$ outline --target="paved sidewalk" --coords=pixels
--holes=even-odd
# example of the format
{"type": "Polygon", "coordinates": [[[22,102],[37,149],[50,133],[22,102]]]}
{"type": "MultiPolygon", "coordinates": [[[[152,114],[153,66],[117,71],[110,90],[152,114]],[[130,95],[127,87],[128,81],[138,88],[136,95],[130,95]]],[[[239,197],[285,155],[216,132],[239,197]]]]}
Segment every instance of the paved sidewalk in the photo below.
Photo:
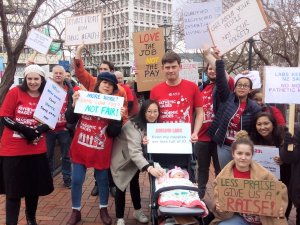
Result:
{"type": "MultiPolygon", "coordinates": [[[[40,198],[37,213],[37,220],[39,225],[65,225],[71,214],[71,195],[70,190],[64,187],[61,174],[54,177],[54,183],[55,189],[53,193],[47,196],[40,198]]],[[[83,187],[82,206],[82,221],[77,225],[97,225],[102,224],[99,215],[99,201],[98,197],[89,196],[94,184],[93,170],[89,169],[87,173],[86,180],[83,187]]],[[[145,213],[149,216],[149,185],[147,173],[142,173],[140,177],[141,194],[142,202],[142,207],[145,213]]],[[[136,224],[143,225],[134,219],[132,215],[134,210],[131,201],[130,196],[127,191],[126,200],[125,219],[126,225],[134,225],[136,224]]],[[[0,225],[5,225],[5,197],[0,195],[0,225]]],[[[109,202],[109,212],[115,223],[115,217],[114,200],[110,195],[109,202]]],[[[26,221],[24,213],[24,203],[22,200],[22,207],[20,212],[19,221],[19,225],[26,225],[26,221]]],[[[212,195],[212,189],[211,182],[213,178],[213,172],[211,168],[210,181],[208,185],[208,192],[204,199],[211,199],[212,195]]],[[[295,225],[295,209],[293,209],[289,223],[289,225],[295,225]]]]}

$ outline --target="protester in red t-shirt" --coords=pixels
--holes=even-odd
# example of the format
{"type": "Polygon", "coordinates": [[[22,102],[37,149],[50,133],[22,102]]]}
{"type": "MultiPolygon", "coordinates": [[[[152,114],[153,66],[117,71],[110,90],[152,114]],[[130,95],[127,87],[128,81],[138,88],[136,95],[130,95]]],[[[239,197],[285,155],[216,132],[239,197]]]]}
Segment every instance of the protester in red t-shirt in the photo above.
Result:
{"type": "Polygon", "coordinates": [[[36,224],[36,212],[39,196],[49,195],[53,190],[53,183],[48,164],[46,153],[46,148],[45,137],[43,133],[49,130],[48,126],[37,121],[33,116],[46,82],[45,79],[45,74],[42,68],[37,65],[30,65],[25,68],[24,74],[25,78],[23,83],[19,86],[12,88],[7,94],[2,105],[0,112],[1,120],[5,127],[1,140],[0,151],[0,194],[6,194],[6,224],[17,224],[20,208],[21,198],[25,196],[26,214],[27,224],[36,224]]]}
{"type": "MultiPolygon", "coordinates": [[[[71,123],[78,121],[72,143],[70,149],[70,154],[73,165],[71,190],[72,196],[72,213],[67,225],[76,225],[81,219],[81,206],[82,188],[87,168],[94,168],[99,190],[100,208],[100,218],[105,225],[110,225],[112,222],[107,210],[109,190],[108,189],[108,171],[110,167],[111,153],[113,138],[117,136],[121,131],[122,121],[111,120],[99,117],[86,115],[74,114],[74,108],[70,109],[68,107],[66,114],[67,121],[71,123]]],[[[94,91],[102,94],[111,95],[118,90],[117,81],[115,75],[109,72],[103,72],[98,76],[94,91]]],[[[75,92],[73,96],[73,102],[74,106],[79,96],[79,92],[75,92]]],[[[121,107],[121,117],[125,112],[125,108],[121,107]]]]}
{"type": "MultiPolygon", "coordinates": [[[[275,176],[269,171],[259,164],[252,160],[254,152],[254,146],[253,142],[249,138],[247,132],[243,131],[239,131],[236,136],[236,141],[234,141],[231,147],[232,154],[233,160],[228,163],[222,170],[217,177],[213,184],[214,188],[214,201],[215,209],[214,213],[216,218],[212,222],[211,224],[228,225],[246,224],[257,225],[262,225],[275,224],[286,225],[288,224],[286,218],[284,217],[284,213],[287,206],[287,189],[285,185],[281,183],[280,190],[278,187],[278,196],[282,196],[281,197],[278,202],[281,204],[278,212],[280,218],[268,216],[264,216],[249,214],[238,212],[226,212],[222,211],[220,205],[221,203],[219,197],[220,194],[218,190],[219,185],[217,181],[218,178],[226,178],[230,179],[235,178],[250,179],[254,179],[257,181],[269,180],[275,181],[277,180],[275,176]]],[[[234,189],[239,187],[233,187],[234,189]]],[[[241,187],[243,190],[245,189],[241,187]]],[[[277,214],[276,212],[273,214],[277,214]]]]}
{"type": "Polygon", "coordinates": [[[123,87],[126,93],[128,105],[128,114],[130,114],[133,107],[134,96],[133,95],[132,91],[128,85],[126,84],[124,84],[124,78],[123,73],[119,71],[115,71],[114,73],[118,81],[118,84],[122,87],[123,87]]]}

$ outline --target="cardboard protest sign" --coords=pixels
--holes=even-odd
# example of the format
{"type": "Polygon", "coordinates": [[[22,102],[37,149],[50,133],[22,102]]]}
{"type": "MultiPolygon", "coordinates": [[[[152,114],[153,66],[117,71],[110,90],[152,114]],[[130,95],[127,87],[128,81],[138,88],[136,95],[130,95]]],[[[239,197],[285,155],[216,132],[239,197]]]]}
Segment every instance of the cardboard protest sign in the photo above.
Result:
{"type": "Polygon", "coordinates": [[[299,104],[300,100],[300,67],[270,67],[268,66],[264,68],[264,83],[263,87],[264,95],[264,99],[265,103],[294,104],[299,104]]]}
{"type": "Polygon", "coordinates": [[[148,153],[155,153],[188,154],[192,154],[192,145],[190,141],[191,131],[191,123],[147,123],[147,137],[149,141],[147,147],[148,153]]]}
{"type": "Polygon", "coordinates": [[[261,88],[262,84],[261,86],[261,81],[259,73],[259,71],[249,71],[249,73],[247,74],[238,74],[238,75],[234,77],[234,82],[236,82],[239,78],[244,77],[245,77],[249,78],[252,82],[252,89],[254,89],[261,88]]]}
{"type": "Polygon", "coordinates": [[[180,77],[183,79],[185,79],[194,82],[198,87],[199,75],[198,71],[198,67],[197,63],[193,62],[190,62],[186,63],[182,63],[182,68],[179,73],[180,77]]]}
{"type": "Polygon", "coordinates": [[[213,22],[209,26],[209,31],[212,39],[215,46],[218,46],[221,55],[231,50],[243,42],[247,40],[268,26],[268,22],[262,4],[260,0],[243,0],[237,3],[213,22]]]}
{"type": "Polygon", "coordinates": [[[254,160],[267,169],[271,172],[279,179],[280,179],[280,167],[278,164],[277,165],[273,159],[275,156],[279,156],[279,149],[273,146],[254,146],[254,154],[252,159],[254,160]]]}
{"type": "Polygon", "coordinates": [[[282,182],[278,181],[258,180],[245,179],[225,178],[217,177],[218,191],[218,199],[220,206],[221,210],[226,211],[243,213],[247,214],[269,216],[278,217],[279,208],[281,207],[281,201],[282,197],[280,194],[281,186],[282,182]]]}
{"type": "Polygon", "coordinates": [[[122,97],[115,96],[111,95],[107,95],[93,92],[83,91],[79,91],[80,95],[80,96],[75,105],[75,109],[74,112],[76,113],[97,116],[104,118],[116,120],[121,120],[121,107],[123,107],[124,98],[122,97]]]}
{"type": "Polygon", "coordinates": [[[222,0],[216,0],[214,1],[198,3],[189,3],[184,5],[183,12],[184,28],[185,48],[190,49],[205,48],[205,46],[212,46],[212,42],[208,30],[208,25],[214,20],[222,14],[222,0]]]}
{"type": "Polygon", "coordinates": [[[157,29],[153,29],[141,32],[133,33],[134,52],[135,60],[136,71],[137,71],[136,77],[137,87],[138,91],[149,91],[152,87],[166,79],[162,73],[161,62],[161,57],[165,54],[164,47],[164,41],[163,28],[159,28],[157,29]]]}
{"type": "Polygon", "coordinates": [[[48,79],[44,89],[37,106],[33,116],[36,119],[43,123],[48,125],[51,129],[54,129],[59,118],[61,110],[65,101],[66,96],[67,94],[65,90],[51,79],[48,79]]]}
{"type": "Polygon", "coordinates": [[[4,65],[3,60],[4,62],[3,57],[0,57],[0,78],[2,78],[4,73],[4,65]]]}
{"type": "Polygon", "coordinates": [[[34,29],[31,29],[29,34],[26,40],[25,45],[41,53],[46,55],[52,42],[52,38],[34,29]]]}
{"type": "Polygon", "coordinates": [[[65,37],[65,41],[64,45],[68,46],[72,45],[89,44],[98,44],[102,42],[102,36],[103,22],[102,13],[96,13],[98,14],[93,14],[83,15],[66,18],[65,37]]]}

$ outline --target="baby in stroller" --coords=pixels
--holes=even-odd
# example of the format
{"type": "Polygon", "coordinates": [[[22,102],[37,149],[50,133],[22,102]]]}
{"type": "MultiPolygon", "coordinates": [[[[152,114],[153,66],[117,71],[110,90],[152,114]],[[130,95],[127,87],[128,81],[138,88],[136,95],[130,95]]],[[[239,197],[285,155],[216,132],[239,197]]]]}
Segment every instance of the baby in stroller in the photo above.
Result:
{"type": "MultiPolygon", "coordinates": [[[[170,207],[186,207],[191,208],[196,207],[200,208],[204,210],[203,217],[205,217],[208,213],[205,203],[199,198],[198,192],[190,190],[179,189],[169,190],[170,191],[161,192],[157,203],[161,206],[170,207]]],[[[179,186],[196,187],[197,189],[197,185],[193,183],[189,180],[189,175],[187,171],[176,166],[174,168],[166,172],[164,176],[156,179],[156,191],[162,188],[179,186]]]]}

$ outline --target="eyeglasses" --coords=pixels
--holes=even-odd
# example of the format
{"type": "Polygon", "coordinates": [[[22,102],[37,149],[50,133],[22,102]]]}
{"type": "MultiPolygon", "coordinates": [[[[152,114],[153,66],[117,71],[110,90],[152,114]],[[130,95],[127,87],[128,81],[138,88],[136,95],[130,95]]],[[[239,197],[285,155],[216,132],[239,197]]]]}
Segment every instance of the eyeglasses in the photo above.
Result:
{"type": "Polygon", "coordinates": [[[241,88],[245,89],[249,89],[250,87],[250,85],[246,84],[238,83],[236,86],[236,87],[241,89],[241,88]]]}
{"type": "Polygon", "coordinates": [[[153,114],[156,115],[160,112],[156,111],[147,111],[145,112],[149,115],[153,114]]]}

